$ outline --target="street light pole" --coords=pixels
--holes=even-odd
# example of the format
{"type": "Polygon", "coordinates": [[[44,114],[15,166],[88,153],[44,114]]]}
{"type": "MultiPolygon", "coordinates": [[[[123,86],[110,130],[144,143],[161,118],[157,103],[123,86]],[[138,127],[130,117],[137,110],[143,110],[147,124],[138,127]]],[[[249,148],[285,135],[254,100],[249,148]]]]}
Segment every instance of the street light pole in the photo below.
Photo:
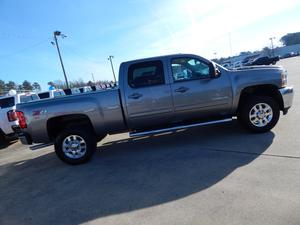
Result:
{"type": "MultiPolygon", "coordinates": [[[[57,35],[58,36],[62,35],[60,31],[56,31],[52,34],[54,35],[54,39],[55,43],[58,53],[60,61],[64,76],[67,88],[69,88],[68,80],[67,77],[64,66],[61,55],[57,39],[57,35]]],[[[65,37],[65,35],[61,36],[64,37],[65,37]]]]}
{"type": "Polygon", "coordinates": [[[95,74],[91,73],[94,84],[96,84],[95,80],[94,75],[95,74]]]}
{"type": "Polygon", "coordinates": [[[272,38],[269,38],[271,42],[271,46],[272,54],[273,58],[275,56],[274,51],[273,39],[275,39],[275,37],[270,37],[272,38]]]}
{"type": "Polygon", "coordinates": [[[109,60],[111,65],[112,71],[114,78],[115,83],[117,83],[115,74],[113,65],[112,60],[113,56],[111,54],[108,59],[109,60]]]}

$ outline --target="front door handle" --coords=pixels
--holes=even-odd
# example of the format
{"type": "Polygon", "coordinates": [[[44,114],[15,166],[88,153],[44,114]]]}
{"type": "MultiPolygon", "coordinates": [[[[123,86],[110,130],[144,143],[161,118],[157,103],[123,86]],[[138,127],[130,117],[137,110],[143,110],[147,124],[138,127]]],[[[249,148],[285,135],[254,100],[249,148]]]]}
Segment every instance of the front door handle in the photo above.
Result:
{"type": "Polygon", "coordinates": [[[179,87],[179,88],[174,90],[177,92],[183,93],[189,90],[189,88],[185,87],[179,87]]]}
{"type": "Polygon", "coordinates": [[[132,99],[137,99],[143,96],[142,94],[138,93],[132,93],[134,94],[127,96],[132,99]]]}

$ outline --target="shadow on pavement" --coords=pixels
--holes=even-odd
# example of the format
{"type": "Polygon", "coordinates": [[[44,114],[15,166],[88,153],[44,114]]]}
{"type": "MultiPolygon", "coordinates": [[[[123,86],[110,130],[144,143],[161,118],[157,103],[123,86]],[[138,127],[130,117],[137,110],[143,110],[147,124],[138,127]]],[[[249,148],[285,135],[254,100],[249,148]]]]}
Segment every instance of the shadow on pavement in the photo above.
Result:
{"type": "Polygon", "coordinates": [[[274,136],[272,132],[261,134],[248,134],[235,123],[199,128],[172,134],[138,139],[128,139],[107,143],[99,148],[92,161],[87,164],[79,166],[68,166],[57,159],[53,152],[27,161],[18,162],[0,167],[1,181],[0,186],[1,211],[0,224],[55,224],[74,225],[89,221],[106,216],[128,212],[153,206],[183,198],[210,187],[223,179],[235,170],[251,162],[268,148],[272,143],[274,136]],[[223,152],[223,149],[238,151],[247,153],[223,152]]]}
{"type": "Polygon", "coordinates": [[[11,139],[13,140],[0,140],[0,150],[4,149],[17,142],[19,140],[15,139],[11,139]]]}

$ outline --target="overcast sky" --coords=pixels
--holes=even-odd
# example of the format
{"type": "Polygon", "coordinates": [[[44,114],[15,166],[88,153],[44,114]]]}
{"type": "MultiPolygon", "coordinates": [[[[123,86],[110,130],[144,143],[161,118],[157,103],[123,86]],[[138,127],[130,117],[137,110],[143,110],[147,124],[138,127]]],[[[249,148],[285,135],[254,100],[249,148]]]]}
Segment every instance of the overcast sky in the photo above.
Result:
{"type": "Polygon", "coordinates": [[[111,54],[115,56],[114,63],[117,73],[120,62],[138,58],[165,54],[182,53],[193,53],[209,58],[213,58],[215,52],[217,57],[226,56],[249,50],[256,50],[270,45],[269,37],[276,37],[275,44],[279,45],[279,38],[286,33],[300,31],[300,0],[294,0],[279,1],[273,0],[254,0],[248,1],[228,0],[224,1],[220,0],[122,0],[107,1],[95,0],[83,1],[71,0],[52,1],[46,0],[40,1],[0,0],[0,79],[7,81],[12,80],[19,83],[26,79],[32,82],[37,81],[46,89],[48,81],[63,80],[63,76],[55,47],[51,44],[53,31],[58,30],[62,31],[68,37],[59,41],[67,74],[70,80],[81,78],[87,81],[92,79],[91,74],[93,72],[96,80],[112,80],[112,75],[107,57],[111,54]],[[231,37],[232,47],[230,51],[229,36],[231,37]]]}

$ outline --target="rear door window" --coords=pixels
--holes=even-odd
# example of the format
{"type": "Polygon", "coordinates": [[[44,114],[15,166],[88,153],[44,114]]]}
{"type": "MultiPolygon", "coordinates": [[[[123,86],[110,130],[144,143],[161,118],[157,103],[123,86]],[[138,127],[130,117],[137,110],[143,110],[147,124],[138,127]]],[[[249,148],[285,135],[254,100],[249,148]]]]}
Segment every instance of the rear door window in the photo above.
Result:
{"type": "Polygon", "coordinates": [[[164,84],[165,83],[164,78],[164,76],[163,65],[161,61],[157,60],[158,61],[152,61],[134,64],[129,67],[128,76],[128,82],[130,87],[135,88],[145,87],[164,84]]]}
{"type": "Polygon", "coordinates": [[[2,109],[12,107],[15,105],[15,98],[13,97],[6,97],[8,98],[4,98],[0,99],[0,108],[2,109]]]}

